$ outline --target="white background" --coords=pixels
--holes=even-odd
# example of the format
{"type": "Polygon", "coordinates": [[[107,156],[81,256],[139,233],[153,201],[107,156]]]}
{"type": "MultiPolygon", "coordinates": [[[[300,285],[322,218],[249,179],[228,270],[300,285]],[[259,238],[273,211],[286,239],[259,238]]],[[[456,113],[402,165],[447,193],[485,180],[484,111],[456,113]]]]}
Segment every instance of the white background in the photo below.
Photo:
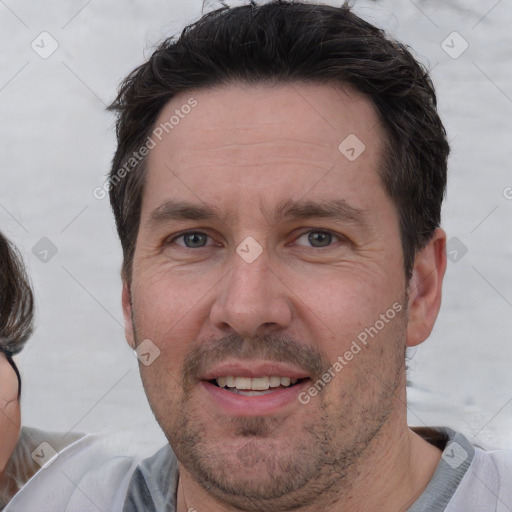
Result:
{"type": "MultiPolygon", "coordinates": [[[[18,360],[23,378],[23,424],[58,431],[123,432],[133,435],[148,453],[166,442],[148,407],[138,374],[137,362],[125,342],[120,304],[120,271],[121,253],[107,199],[96,200],[91,191],[103,184],[115,146],[112,115],[104,109],[114,98],[119,80],[150,55],[153,46],[201,16],[201,2],[168,0],[55,1],[6,0],[0,1],[0,147],[0,229],[21,248],[34,284],[38,307],[37,330],[18,360]],[[42,237],[50,238],[58,252],[44,264],[31,250],[42,237]],[[47,60],[40,57],[30,46],[45,37],[46,50],[52,41],[41,33],[47,31],[59,46],[47,60]]],[[[439,108],[452,144],[447,201],[443,213],[443,227],[467,247],[467,252],[457,263],[449,262],[442,311],[431,338],[410,356],[409,420],[411,424],[448,425],[462,430],[471,440],[498,447],[512,447],[512,201],[505,198],[504,189],[512,196],[512,126],[512,5],[510,1],[384,0],[380,2],[356,1],[356,12],[411,46],[416,56],[430,68],[439,96],[439,108]],[[467,41],[469,47],[461,56],[454,58],[467,41]]]]}

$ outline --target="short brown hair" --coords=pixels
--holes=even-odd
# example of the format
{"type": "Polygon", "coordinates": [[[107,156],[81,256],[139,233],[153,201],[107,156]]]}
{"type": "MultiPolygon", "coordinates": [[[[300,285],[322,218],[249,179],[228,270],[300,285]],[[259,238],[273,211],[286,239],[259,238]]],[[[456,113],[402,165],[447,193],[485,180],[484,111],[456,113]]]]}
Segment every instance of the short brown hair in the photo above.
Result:
{"type": "Polygon", "coordinates": [[[427,70],[416,60],[405,46],[387,37],[384,32],[356,16],[347,4],[340,7],[277,0],[260,6],[249,5],[232,8],[224,7],[208,14],[184,29],[180,37],[166,39],[146,62],[132,72],[121,84],[118,96],[109,108],[118,114],[116,126],[118,144],[110,174],[110,198],[123,250],[123,277],[130,282],[133,256],[140,220],[146,158],[133,159],[150,135],[161,110],[177,93],[242,81],[247,83],[274,82],[286,83],[301,82],[348,84],[367,96],[374,104],[386,133],[385,152],[380,173],[385,189],[396,206],[399,217],[406,277],[410,278],[416,252],[425,246],[440,223],[441,206],[446,186],[446,174],[449,149],[445,130],[437,112],[436,94],[427,70]],[[119,180],[119,172],[131,158],[135,163],[119,180]]]}
{"type": "Polygon", "coordinates": [[[19,251],[0,233],[0,351],[6,355],[7,360],[15,372],[18,380],[18,400],[21,395],[21,377],[17,367],[12,358],[13,355],[21,351],[33,331],[34,303],[33,293],[19,251]]]}
{"type": "Polygon", "coordinates": [[[6,355],[11,356],[21,351],[33,331],[34,300],[32,290],[20,255],[17,249],[0,232],[0,348],[6,355]]]}

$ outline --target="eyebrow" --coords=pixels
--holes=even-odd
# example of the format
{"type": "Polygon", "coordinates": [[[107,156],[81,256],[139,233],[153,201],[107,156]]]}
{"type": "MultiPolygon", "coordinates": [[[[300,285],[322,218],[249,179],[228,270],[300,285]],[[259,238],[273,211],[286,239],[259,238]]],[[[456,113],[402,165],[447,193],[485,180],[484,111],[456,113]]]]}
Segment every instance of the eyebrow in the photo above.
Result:
{"type": "MultiPolygon", "coordinates": [[[[260,209],[269,224],[274,225],[286,220],[295,220],[315,218],[330,219],[352,224],[365,229],[369,227],[366,210],[351,206],[344,198],[319,202],[308,200],[286,200],[279,203],[272,212],[260,202],[260,209]]],[[[218,208],[204,203],[198,204],[182,201],[167,201],[152,211],[146,225],[152,227],[174,221],[201,220],[216,220],[226,224],[231,221],[236,221],[238,216],[231,211],[221,214],[218,208]]]]}
{"type": "Polygon", "coordinates": [[[351,205],[344,199],[338,199],[318,202],[308,200],[300,201],[287,200],[279,203],[271,217],[267,215],[267,219],[274,223],[284,220],[306,219],[313,218],[323,218],[341,221],[347,223],[356,224],[365,228],[369,227],[367,217],[366,211],[351,205]]]}
{"type": "Polygon", "coordinates": [[[149,227],[173,221],[200,220],[208,220],[213,219],[220,220],[225,223],[232,215],[228,213],[227,215],[221,215],[217,208],[206,204],[197,204],[180,201],[167,201],[152,211],[148,220],[147,225],[149,227]]]}

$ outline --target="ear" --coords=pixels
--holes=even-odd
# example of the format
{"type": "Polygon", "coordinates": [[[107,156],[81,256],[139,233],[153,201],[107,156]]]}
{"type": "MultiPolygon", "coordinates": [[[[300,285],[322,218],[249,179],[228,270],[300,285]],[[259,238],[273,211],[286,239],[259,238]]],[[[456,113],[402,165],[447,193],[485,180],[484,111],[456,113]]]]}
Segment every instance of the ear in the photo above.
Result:
{"type": "Polygon", "coordinates": [[[407,330],[407,346],[411,347],[419,344],[428,338],[432,330],[440,309],[442,292],[442,284],[447,264],[446,253],[446,233],[441,228],[437,228],[428,244],[416,255],[412,275],[408,287],[409,298],[408,305],[408,312],[409,318],[407,330]]]}
{"type": "Polygon", "coordinates": [[[135,339],[133,329],[132,315],[131,296],[131,290],[129,284],[123,279],[122,300],[122,306],[124,319],[125,329],[125,336],[128,343],[135,350],[135,339]]]}

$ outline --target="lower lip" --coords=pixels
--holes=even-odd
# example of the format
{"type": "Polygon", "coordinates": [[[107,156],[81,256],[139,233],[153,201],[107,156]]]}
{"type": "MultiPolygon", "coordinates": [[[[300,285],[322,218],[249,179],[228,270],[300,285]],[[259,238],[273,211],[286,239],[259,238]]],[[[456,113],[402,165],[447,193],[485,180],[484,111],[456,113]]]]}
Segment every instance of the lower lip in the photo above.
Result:
{"type": "Polygon", "coordinates": [[[200,386],[207,392],[215,407],[230,415],[243,417],[254,416],[268,416],[283,411],[284,408],[294,404],[300,405],[298,396],[308,385],[310,379],[308,379],[288,388],[281,388],[266,394],[259,396],[249,396],[239,395],[219,387],[207,381],[201,381],[200,386]]]}

